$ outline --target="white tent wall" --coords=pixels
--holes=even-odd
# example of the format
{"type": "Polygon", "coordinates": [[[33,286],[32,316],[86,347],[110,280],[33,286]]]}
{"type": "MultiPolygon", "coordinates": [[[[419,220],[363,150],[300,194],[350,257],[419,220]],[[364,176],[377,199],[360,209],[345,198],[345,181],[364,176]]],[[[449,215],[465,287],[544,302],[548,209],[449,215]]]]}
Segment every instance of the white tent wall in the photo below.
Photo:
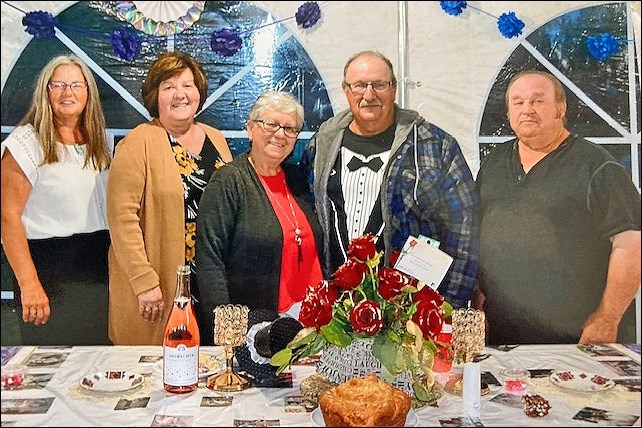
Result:
{"type": "MultiPolygon", "coordinates": [[[[460,145],[475,176],[479,168],[479,149],[478,140],[479,126],[487,97],[500,68],[522,39],[552,19],[570,11],[589,6],[613,3],[592,1],[560,1],[506,2],[498,1],[468,2],[470,7],[458,17],[447,15],[437,1],[373,2],[321,1],[319,5],[323,14],[320,20],[312,29],[302,30],[292,19],[285,22],[315,64],[327,87],[334,112],[348,107],[341,86],[344,62],[353,54],[364,49],[378,50],[390,58],[394,65],[400,85],[398,92],[402,96],[403,106],[419,111],[426,118],[454,136],[460,145]],[[512,10],[525,24],[522,36],[508,39],[499,34],[495,17],[512,10]]],[[[21,23],[23,13],[2,1],[1,5],[2,65],[2,89],[19,56],[31,38],[21,23]]],[[[56,15],[75,3],[70,1],[55,2],[9,1],[8,3],[25,12],[44,10],[56,15]]],[[[260,1],[252,3],[273,15],[276,20],[292,17],[300,3],[281,1],[260,1]]],[[[638,69],[640,71],[640,1],[628,2],[632,13],[633,35],[637,51],[638,69]]],[[[638,316],[640,317],[640,294],[638,290],[638,316]]],[[[640,318],[638,318],[638,340],[640,344],[640,318]]],[[[640,140],[639,130],[636,131],[637,146],[640,140]]]]}
{"type": "MultiPolygon", "coordinates": [[[[529,2],[468,2],[473,6],[491,15],[498,16],[511,10],[526,24],[522,37],[507,39],[498,32],[495,18],[469,7],[462,15],[456,17],[445,14],[437,1],[427,2],[348,2],[326,1],[319,3],[323,16],[312,29],[301,30],[292,19],[287,24],[308,53],[323,77],[335,112],[347,107],[341,84],[344,63],[352,54],[365,49],[377,49],[390,58],[394,65],[400,85],[399,92],[405,90],[404,106],[416,110],[454,136],[459,142],[475,175],[479,166],[479,152],[477,142],[478,126],[488,91],[494,81],[499,68],[518,44],[520,39],[550,20],[566,12],[582,7],[607,3],[591,1],[529,2]],[[407,9],[405,26],[399,24],[399,10],[405,5],[407,9]],[[406,75],[399,74],[401,60],[406,62],[406,75]],[[407,46],[404,58],[399,58],[404,50],[403,46],[407,46]]],[[[18,57],[32,36],[25,32],[21,21],[24,14],[2,2],[2,87],[18,57]]],[[[27,12],[42,10],[56,15],[76,2],[67,1],[59,2],[9,1],[11,5],[27,12]]],[[[290,17],[296,12],[297,3],[278,1],[253,2],[279,19],[290,17]]],[[[637,15],[633,21],[636,26],[635,36],[639,50],[640,2],[630,2],[637,15]]]]}

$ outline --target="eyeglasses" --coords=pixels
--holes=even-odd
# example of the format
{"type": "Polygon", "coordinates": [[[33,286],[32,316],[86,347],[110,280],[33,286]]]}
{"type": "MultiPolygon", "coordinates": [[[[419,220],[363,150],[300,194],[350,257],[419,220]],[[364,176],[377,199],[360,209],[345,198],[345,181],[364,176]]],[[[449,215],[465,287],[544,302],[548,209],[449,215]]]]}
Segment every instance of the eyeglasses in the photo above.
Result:
{"type": "Polygon", "coordinates": [[[291,138],[295,138],[299,135],[300,130],[294,127],[288,126],[284,126],[272,121],[268,120],[253,120],[253,122],[261,123],[263,129],[266,131],[275,134],[279,129],[283,129],[284,136],[291,138]]]}
{"type": "Polygon", "coordinates": [[[381,93],[385,92],[389,90],[393,83],[392,81],[377,81],[373,82],[365,82],[345,83],[350,89],[353,93],[362,94],[367,91],[368,86],[371,86],[376,93],[381,93]]]}
{"type": "Polygon", "coordinates": [[[51,91],[58,92],[64,92],[68,86],[73,91],[71,92],[78,93],[86,89],[88,85],[87,82],[76,81],[76,82],[67,83],[59,81],[51,81],[48,83],[48,87],[51,91]]]}

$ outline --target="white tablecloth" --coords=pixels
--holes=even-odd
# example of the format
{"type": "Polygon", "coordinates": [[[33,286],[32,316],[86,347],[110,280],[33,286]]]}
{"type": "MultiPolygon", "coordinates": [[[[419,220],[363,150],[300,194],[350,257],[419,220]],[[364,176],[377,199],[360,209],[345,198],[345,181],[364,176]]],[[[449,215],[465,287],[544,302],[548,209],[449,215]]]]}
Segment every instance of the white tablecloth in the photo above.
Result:
{"type": "MultiPolygon", "coordinates": [[[[29,367],[30,374],[54,374],[44,388],[32,388],[2,392],[2,426],[152,426],[156,415],[183,416],[180,422],[190,426],[242,426],[241,420],[254,420],[267,421],[263,426],[314,426],[310,413],[290,413],[284,411],[284,397],[299,394],[299,383],[315,372],[314,366],[294,366],[293,371],[293,388],[252,388],[236,393],[219,393],[206,388],[202,383],[195,393],[176,395],[166,393],[162,386],[162,362],[139,362],[141,356],[162,356],[162,347],[113,347],[36,348],[22,346],[9,362],[14,363],[37,359],[39,353],[45,355],[44,366],[29,367]],[[120,393],[99,393],[81,388],[78,383],[85,375],[108,370],[130,370],[146,375],[142,387],[120,393]],[[8,414],[7,410],[22,403],[8,400],[39,399],[53,401],[44,414],[8,414]],[[233,398],[232,405],[225,407],[202,407],[202,397],[212,397],[230,394],[233,398]],[[148,399],[146,406],[116,410],[120,400],[148,399]],[[58,354],[68,354],[60,364],[46,365],[55,361],[58,354]]],[[[513,408],[490,400],[504,391],[502,386],[490,385],[490,393],[481,398],[480,420],[483,426],[596,426],[594,422],[572,419],[584,406],[606,410],[611,424],[622,423],[640,427],[640,393],[628,390],[620,384],[604,392],[578,392],[565,390],[554,385],[546,378],[529,379],[528,392],[542,395],[552,406],[549,414],[542,418],[529,418],[518,408],[513,408]]],[[[479,362],[481,371],[490,371],[502,382],[498,372],[508,367],[578,371],[593,373],[612,379],[624,378],[601,360],[640,361],[640,356],[620,345],[612,345],[626,355],[618,357],[592,356],[571,345],[523,345],[507,351],[489,348],[485,351],[491,356],[479,362]]],[[[445,393],[436,407],[425,407],[415,411],[419,426],[457,426],[457,418],[464,417],[462,397],[445,393]]],[[[443,384],[455,373],[462,371],[462,367],[455,365],[450,373],[437,373],[437,381],[443,384]]],[[[222,349],[202,347],[201,353],[222,355],[222,349]]],[[[4,347],[3,354],[13,349],[4,347]]],[[[628,378],[639,379],[639,374],[628,378]]]]}

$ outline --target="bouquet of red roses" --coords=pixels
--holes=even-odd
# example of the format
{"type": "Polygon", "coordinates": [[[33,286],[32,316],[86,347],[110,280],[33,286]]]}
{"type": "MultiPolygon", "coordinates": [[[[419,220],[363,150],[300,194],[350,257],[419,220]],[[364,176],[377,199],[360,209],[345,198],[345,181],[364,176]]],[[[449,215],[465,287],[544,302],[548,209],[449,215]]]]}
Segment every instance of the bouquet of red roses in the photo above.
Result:
{"type": "Polygon", "coordinates": [[[441,330],[444,319],[451,315],[452,307],[436,292],[427,286],[421,287],[417,280],[389,267],[379,266],[382,253],[376,251],[375,236],[367,234],[351,241],[348,250],[349,260],[338,268],[329,281],[324,280],[313,286],[309,286],[302,304],[299,320],[305,327],[286,348],[275,354],[269,362],[278,367],[277,375],[301,358],[319,353],[329,344],[344,348],[359,338],[373,337],[372,353],[382,365],[383,378],[391,378],[407,370],[412,374],[413,388],[416,398],[422,401],[432,401],[434,397],[431,391],[434,381],[432,370],[434,356],[444,344],[437,343],[436,337],[441,330]]]}

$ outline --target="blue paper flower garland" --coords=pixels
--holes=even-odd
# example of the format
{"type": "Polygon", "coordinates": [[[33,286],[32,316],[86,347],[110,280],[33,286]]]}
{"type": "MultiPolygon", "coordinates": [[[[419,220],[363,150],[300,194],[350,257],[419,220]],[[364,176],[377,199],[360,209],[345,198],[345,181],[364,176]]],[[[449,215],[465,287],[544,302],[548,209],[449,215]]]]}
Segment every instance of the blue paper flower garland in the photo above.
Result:
{"type": "Polygon", "coordinates": [[[125,28],[121,28],[112,32],[110,36],[110,40],[112,47],[119,57],[127,61],[133,61],[138,49],[140,43],[136,35],[125,28]]]}
{"type": "MultiPolygon", "coordinates": [[[[224,57],[231,57],[243,47],[242,34],[248,33],[294,18],[299,26],[305,29],[313,28],[321,17],[321,10],[317,2],[309,1],[300,5],[294,16],[286,18],[255,28],[240,33],[233,29],[225,28],[216,31],[211,35],[210,45],[213,52],[224,57]]],[[[36,11],[26,13],[22,20],[27,32],[36,38],[41,39],[55,37],[55,28],[61,26],[57,19],[49,12],[36,11]]],[[[115,53],[122,59],[128,61],[133,61],[142,40],[133,32],[126,28],[122,28],[112,32],[109,36],[110,43],[115,53]]]]}
{"type": "Polygon", "coordinates": [[[588,36],[587,41],[587,49],[591,56],[602,62],[606,60],[618,52],[620,40],[611,34],[607,33],[603,33],[598,36],[588,36]]]}
{"type": "Polygon", "coordinates": [[[228,57],[233,56],[241,48],[243,43],[242,40],[236,32],[232,29],[224,28],[225,29],[218,30],[213,33],[211,40],[211,50],[221,56],[228,57]]]}
{"type": "Polygon", "coordinates": [[[51,13],[42,11],[37,11],[35,12],[31,12],[25,15],[22,19],[22,24],[26,27],[26,31],[38,39],[50,38],[55,36],[55,27],[59,25],[58,21],[51,13]]]}
{"type": "MultiPolygon", "coordinates": [[[[597,36],[588,36],[586,44],[589,54],[593,57],[602,62],[614,55],[618,52],[620,43],[624,43],[627,41],[616,38],[613,34],[603,33],[597,36]]],[[[509,39],[521,35],[522,31],[525,26],[524,22],[518,18],[513,11],[504,13],[498,18],[476,7],[470,6],[471,8],[497,19],[497,26],[500,33],[505,37],[509,39]]],[[[440,6],[445,13],[452,16],[457,16],[461,15],[468,5],[466,1],[440,1],[440,6]]]]}
{"type": "Polygon", "coordinates": [[[298,25],[305,29],[311,28],[317,23],[321,16],[321,11],[318,2],[310,1],[306,2],[299,7],[295,15],[295,18],[298,25]]]}
{"type": "Polygon", "coordinates": [[[521,35],[522,31],[525,26],[524,22],[517,18],[514,12],[503,13],[499,18],[491,14],[473,6],[468,5],[467,1],[440,1],[440,5],[443,11],[452,16],[459,16],[468,6],[472,9],[474,9],[496,19],[499,32],[505,37],[509,39],[521,35]]]}
{"type": "Polygon", "coordinates": [[[211,49],[216,53],[222,56],[228,57],[233,56],[236,52],[242,48],[243,42],[240,36],[247,33],[251,32],[294,18],[299,26],[305,29],[311,28],[317,23],[321,16],[321,11],[317,2],[309,1],[301,5],[297,10],[295,16],[286,18],[252,29],[238,33],[235,29],[227,28],[217,31],[212,35],[211,42],[211,49]]]}
{"type": "Polygon", "coordinates": [[[443,10],[448,14],[452,16],[456,16],[460,15],[467,6],[467,1],[440,1],[440,5],[443,10]]]}
{"type": "Polygon", "coordinates": [[[500,32],[503,36],[509,39],[521,35],[522,30],[525,26],[524,22],[517,18],[514,12],[510,11],[512,12],[504,13],[497,19],[497,25],[500,32]]]}

